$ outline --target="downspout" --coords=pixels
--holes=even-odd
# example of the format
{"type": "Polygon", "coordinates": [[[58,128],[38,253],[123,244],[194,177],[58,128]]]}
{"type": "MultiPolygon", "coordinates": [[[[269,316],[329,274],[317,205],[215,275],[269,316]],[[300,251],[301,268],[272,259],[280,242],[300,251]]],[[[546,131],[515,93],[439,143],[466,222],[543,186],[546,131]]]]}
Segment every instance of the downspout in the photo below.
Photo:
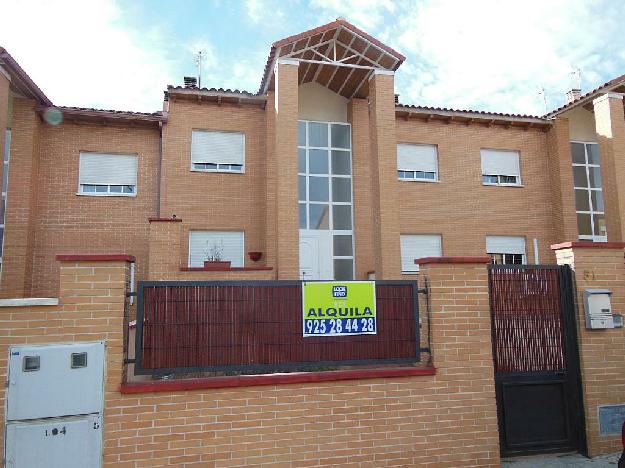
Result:
{"type": "Polygon", "coordinates": [[[163,123],[161,120],[159,123],[159,158],[157,174],[157,198],[156,217],[160,219],[161,211],[161,187],[162,179],[161,181],[162,171],[163,143],[163,123]]]}

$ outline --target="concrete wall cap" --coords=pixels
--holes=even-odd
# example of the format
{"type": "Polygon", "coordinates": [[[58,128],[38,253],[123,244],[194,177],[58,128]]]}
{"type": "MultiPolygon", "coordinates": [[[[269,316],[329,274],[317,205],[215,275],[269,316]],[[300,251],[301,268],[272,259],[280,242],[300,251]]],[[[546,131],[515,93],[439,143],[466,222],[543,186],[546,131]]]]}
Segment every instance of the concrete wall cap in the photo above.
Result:
{"type": "Polygon", "coordinates": [[[612,98],[616,99],[623,100],[623,94],[621,93],[608,92],[593,100],[593,105],[595,105],[605,100],[612,98]]]}
{"type": "Polygon", "coordinates": [[[557,244],[553,244],[549,247],[553,250],[571,249],[578,248],[610,249],[625,249],[625,242],[603,242],[581,241],[571,241],[557,244]]]}
{"type": "Polygon", "coordinates": [[[0,307],[13,307],[36,306],[55,306],[59,304],[59,298],[14,298],[12,299],[0,299],[0,307]]]}

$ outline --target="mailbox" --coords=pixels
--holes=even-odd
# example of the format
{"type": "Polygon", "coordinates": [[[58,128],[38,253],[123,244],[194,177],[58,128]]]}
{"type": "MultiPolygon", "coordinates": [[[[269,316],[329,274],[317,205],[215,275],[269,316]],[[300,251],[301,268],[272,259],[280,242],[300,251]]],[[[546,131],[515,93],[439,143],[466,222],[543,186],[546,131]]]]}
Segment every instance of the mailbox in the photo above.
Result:
{"type": "Polygon", "coordinates": [[[607,329],[614,328],[614,321],[611,304],[611,299],[612,291],[603,289],[589,289],[584,291],[585,320],[587,329],[607,329]]]}

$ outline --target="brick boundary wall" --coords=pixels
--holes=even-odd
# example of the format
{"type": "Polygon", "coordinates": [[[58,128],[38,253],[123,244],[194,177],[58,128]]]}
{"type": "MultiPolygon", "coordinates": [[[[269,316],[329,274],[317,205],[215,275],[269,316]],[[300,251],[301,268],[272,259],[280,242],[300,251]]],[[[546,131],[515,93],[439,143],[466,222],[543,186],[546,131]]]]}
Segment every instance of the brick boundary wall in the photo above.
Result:
{"type": "Polygon", "coordinates": [[[551,246],[555,252],[558,264],[571,266],[575,273],[578,337],[588,453],[590,457],[620,451],[622,447],[620,434],[612,435],[601,435],[599,431],[598,407],[602,405],[617,404],[625,404],[625,329],[589,330],[585,329],[585,317],[583,295],[585,289],[608,289],[612,291],[612,308],[614,313],[625,314],[625,287],[624,242],[593,243],[589,242],[569,242],[551,246]]]}
{"type": "MultiPolygon", "coordinates": [[[[193,390],[174,390],[166,386],[144,393],[121,393],[130,387],[122,381],[125,286],[129,270],[127,261],[76,260],[61,261],[61,292],[59,306],[0,307],[3,325],[0,331],[0,371],[6,379],[8,345],[103,340],[107,341],[107,369],[104,417],[104,466],[130,467],[191,466],[197,467],[270,466],[435,466],[439,467],[500,466],[493,370],[490,341],[490,321],[486,265],[482,263],[422,263],[421,281],[427,278],[430,289],[430,318],[434,364],[425,375],[414,375],[368,378],[362,373],[357,380],[306,381],[307,373],[294,374],[293,383],[276,383],[270,380],[262,384],[229,388],[203,388],[199,380],[193,390]]],[[[422,321],[428,314],[422,309],[422,321]]]]}

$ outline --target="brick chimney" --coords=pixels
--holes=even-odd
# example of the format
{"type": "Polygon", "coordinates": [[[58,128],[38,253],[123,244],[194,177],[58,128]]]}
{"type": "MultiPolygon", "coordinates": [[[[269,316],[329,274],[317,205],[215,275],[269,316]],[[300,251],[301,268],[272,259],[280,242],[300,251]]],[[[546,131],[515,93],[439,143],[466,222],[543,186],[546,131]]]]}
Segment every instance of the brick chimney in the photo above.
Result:
{"type": "Polygon", "coordinates": [[[569,90],[566,94],[566,103],[568,104],[580,98],[581,96],[581,89],[574,89],[576,88],[569,90]]]}
{"type": "Polygon", "coordinates": [[[187,88],[197,88],[197,79],[196,77],[186,76],[184,78],[184,87],[187,88]]]}

